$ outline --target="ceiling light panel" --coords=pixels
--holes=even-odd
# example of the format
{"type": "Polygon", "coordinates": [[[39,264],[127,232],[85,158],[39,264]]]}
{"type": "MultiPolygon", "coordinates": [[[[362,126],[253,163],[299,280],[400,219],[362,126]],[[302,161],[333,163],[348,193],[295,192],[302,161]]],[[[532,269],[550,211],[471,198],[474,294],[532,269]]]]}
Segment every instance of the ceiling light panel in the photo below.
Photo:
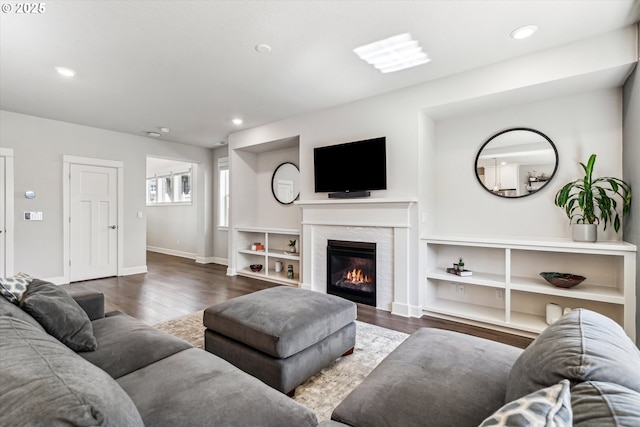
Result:
{"type": "Polygon", "coordinates": [[[534,25],[527,25],[518,28],[512,31],[510,35],[513,39],[524,39],[529,37],[535,33],[537,31],[538,27],[534,25]]]}
{"type": "Polygon", "coordinates": [[[430,61],[430,59],[418,42],[412,39],[409,33],[405,33],[356,48],[354,51],[361,59],[370,64],[383,73],[393,72],[424,64],[430,61]]]}
{"type": "Polygon", "coordinates": [[[55,70],[61,75],[67,77],[74,77],[76,74],[77,73],[73,70],[65,67],[55,67],[55,70]]]}

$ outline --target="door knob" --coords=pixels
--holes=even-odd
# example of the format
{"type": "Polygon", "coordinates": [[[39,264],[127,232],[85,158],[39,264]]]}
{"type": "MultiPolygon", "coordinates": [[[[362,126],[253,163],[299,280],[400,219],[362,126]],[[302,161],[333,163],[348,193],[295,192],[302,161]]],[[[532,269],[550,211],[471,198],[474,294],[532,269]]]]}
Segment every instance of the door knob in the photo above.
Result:
{"type": "Polygon", "coordinates": [[[117,227],[116,225],[112,225],[110,226],[109,227],[109,228],[114,229],[118,228],[117,227]]]}

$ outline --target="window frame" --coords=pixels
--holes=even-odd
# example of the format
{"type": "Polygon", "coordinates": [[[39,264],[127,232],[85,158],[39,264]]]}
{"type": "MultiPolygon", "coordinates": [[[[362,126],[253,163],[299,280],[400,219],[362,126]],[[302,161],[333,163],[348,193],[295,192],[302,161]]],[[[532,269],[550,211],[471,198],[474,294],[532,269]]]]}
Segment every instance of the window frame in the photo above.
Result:
{"type": "Polygon", "coordinates": [[[193,205],[193,168],[189,166],[188,170],[181,170],[177,172],[166,172],[158,173],[151,177],[146,177],[146,206],[188,206],[193,205]],[[179,194],[186,194],[181,190],[184,188],[181,182],[183,176],[188,176],[188,200],[179,194]],[[151,201],[151,182],[155,180],[156,201],[151,201]],[[160,200],[165,198],[167,181],[169,184],[171,193],[168,200],[160,200]],[[176,198],[183,199],[177,201],[176,198]],[[163,194],[162,198],[159,195],[163,194]]]}
{"type": "Polygon", "coordinates": [[[217,230],[229,230],[230,210],[230,184],[229,157],[222,157],[218,159],[217,169],[218,189],[217,200],[218,204],[217,215],[217,230]]]}

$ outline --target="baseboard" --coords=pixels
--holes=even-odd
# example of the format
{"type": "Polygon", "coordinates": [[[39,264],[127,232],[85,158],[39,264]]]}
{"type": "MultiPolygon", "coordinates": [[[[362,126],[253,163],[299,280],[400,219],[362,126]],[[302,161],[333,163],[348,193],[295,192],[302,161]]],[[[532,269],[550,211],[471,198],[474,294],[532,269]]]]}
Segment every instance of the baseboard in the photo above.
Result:
{"type": "Polygon", "coordinates": [[[181,251],[176,250],[157,247],[151,246],[147,246],[146,249],[147,251],[159,253],[191,259],[196,260],[198,254],[181,251]]]}
{"type": "Polygon", "coordinates": [[[196,257],[195,262],[201,264],[208,264],[212,263],[221,265],[228,266],[228,259],[224,258],[216,257],[196,257]]]}
{"type": "Polygon", "coordinates": [[[58,276],[60,277],[46,278],[41,280],[52,283],[56,285],[61,285],[68,284],[69,282],[66,277],[62,276],[58,276]]]}
{"type": "Polygon", "coordinates": [[[419,306],[415,306],[393,302],[391,306],[391,314],[397,315],[405,317],[417,317],[417,318],[421,317],[423,313],[419,306]]]}
{"type": "Polygon", "coordinates": [[[122,268],[119,273],[120,276],[126,276],[138,274],[143,274],[147,273],[147,266],[145,265],[143,266],[123,268],[122,268]]]}
{"type": "Polygon", "coordinates": [[[300,288],[309,290],[313,290],[311,285],[309,284],[304,283],[300,283],[300,288]]]}

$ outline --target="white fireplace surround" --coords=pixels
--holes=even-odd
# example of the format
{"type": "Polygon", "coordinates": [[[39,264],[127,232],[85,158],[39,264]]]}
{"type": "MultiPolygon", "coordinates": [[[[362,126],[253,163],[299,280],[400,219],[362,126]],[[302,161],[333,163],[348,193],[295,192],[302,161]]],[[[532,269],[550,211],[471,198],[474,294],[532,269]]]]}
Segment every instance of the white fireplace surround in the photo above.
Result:
{"type": "Polygon", "coordinates": [[[416,226],[416,200],[382,199],[366,199],[312,200],[294,202],[302,209],[302,274],[301,287],[323,293],[327,292],[327,240],[339,240],[376,243],[376,276],[377,308],[407,317],[422,315],[421,311],[409,304],[411,276],[411,258],[412,233],[417,233],[411,228],[416,226]]]}

